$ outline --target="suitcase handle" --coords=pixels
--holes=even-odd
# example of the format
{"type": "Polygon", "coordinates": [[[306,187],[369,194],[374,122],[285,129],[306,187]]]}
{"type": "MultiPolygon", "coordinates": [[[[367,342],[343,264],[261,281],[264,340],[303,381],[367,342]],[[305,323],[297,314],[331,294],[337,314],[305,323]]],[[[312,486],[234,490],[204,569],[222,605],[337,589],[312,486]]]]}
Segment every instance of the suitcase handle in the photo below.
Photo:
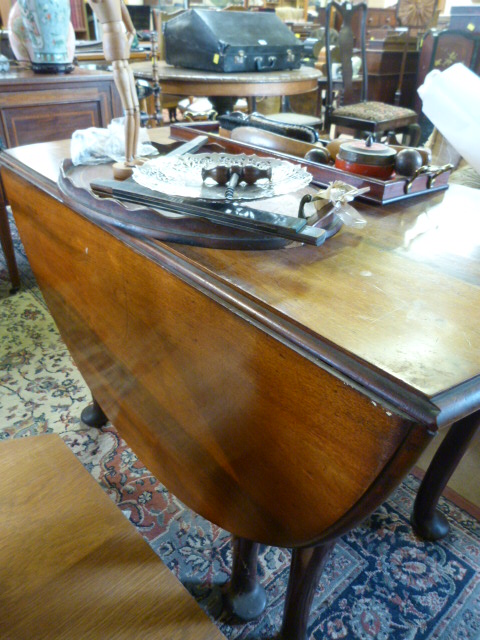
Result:
{"type": "Polygon", "coordinates": [[[254,59],[255,63],[256,71],[268,70],[272,69],[275,65],[277,58],[276,56],[269,56],[267,60],[267,64],[263,64],[263,57],[259,56],[254,59]]]}

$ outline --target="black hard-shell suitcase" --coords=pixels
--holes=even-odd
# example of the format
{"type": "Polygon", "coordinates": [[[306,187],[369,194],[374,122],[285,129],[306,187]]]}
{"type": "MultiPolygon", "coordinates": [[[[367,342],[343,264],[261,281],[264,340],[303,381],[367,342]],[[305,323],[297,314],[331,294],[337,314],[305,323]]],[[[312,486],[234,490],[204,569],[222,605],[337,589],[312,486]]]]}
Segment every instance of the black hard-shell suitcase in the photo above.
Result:
{"type": "Polygon", "coordinates": [[[298,68],[303,54],[303,46],[290,30],[273,12],[224,11],[191,9],[170,20],[164,24],[164,36],[167,63],[186,68],[223,72],[273,71],[298,68]]]}

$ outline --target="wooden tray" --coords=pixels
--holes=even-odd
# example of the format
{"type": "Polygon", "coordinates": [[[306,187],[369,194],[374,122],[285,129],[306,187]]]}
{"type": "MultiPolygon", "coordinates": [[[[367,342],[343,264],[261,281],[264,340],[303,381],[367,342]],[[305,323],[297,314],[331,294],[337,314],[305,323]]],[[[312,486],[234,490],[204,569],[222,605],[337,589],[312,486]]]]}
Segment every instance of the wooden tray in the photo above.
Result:
{"type": "Polygon", "coordinates": [[[324,165],[272,150],[262,149],[256,146],[234,140],[218,135],[219,122],[202,122],[200,123],[176,124],[170,125],[171,137],[178,140],[187,141],[199,135],[208,135],[209,143],[217,151],[221,150],[230,153],[254,153],[260,156],[270,156],[300,164],[308,170],[313,176],[313,184],[325,186],[336,180],[341,180],[357,188],[369,187],[369,191],[358,198],[369,202],[382,205],[414,197],[447,189],[450,171],[440,174],[429,188],[431,175],[423,174],[414,179],[407,192],[408,178],[399,177],[386,181],[357,175],[349,173],[330,165],[324,165]]]}
{"type": "MultiPolygon", "coordinates": [[[[113,178],[111,164],[76,166],[68,159],[61,164],[58,185],[67,204],[76,211],[95,221],[111,225],[130,233],[151,237],[165,241],[211,248],[253,250],[280,249],[292,244],[293,240],[241,229],[236,229],[211,222],[201,217],[189,215],[187,204],[185,208],[185,214],[178,214],[156,208],[124,202],[110,197],[102,198],[95,195],[90,188],[91,181],[113,178]]],[[[252,206],[276,213],[282,213],[286,210],[297,211],[302,195],[313,190],[308,187],[295,194],[293,198],[287,195],[256,201],[248,201],[252,206]]],[[[332,216],[326,216],[316,226],[323,228],[331,235],[339,229],[332,216]]]]}

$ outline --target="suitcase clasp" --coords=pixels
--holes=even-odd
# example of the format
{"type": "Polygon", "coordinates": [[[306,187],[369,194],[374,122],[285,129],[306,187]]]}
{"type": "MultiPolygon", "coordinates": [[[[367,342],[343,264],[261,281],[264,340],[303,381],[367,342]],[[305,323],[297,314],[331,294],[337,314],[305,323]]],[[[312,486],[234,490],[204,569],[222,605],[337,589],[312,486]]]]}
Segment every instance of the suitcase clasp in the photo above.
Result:
{"type": "Polygon", "coordinates": [[[245,60],[245,53],[243,50],[239,50],[237,54],[235,55],[234,60],[235,64],[243,65],[245,60]]]}

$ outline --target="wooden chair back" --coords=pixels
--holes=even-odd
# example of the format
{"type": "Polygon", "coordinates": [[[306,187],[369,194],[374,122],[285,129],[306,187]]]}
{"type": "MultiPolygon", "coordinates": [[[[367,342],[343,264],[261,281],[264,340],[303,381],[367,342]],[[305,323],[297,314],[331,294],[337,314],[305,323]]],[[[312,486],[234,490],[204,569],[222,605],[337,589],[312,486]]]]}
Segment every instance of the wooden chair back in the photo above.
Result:
{"type": "Polygon", "coordinates": [[[340,60],[342,67],[342,104],[349,104],[358,101],[358,95],[354,91],[353,80],[352,57],[355,51],[354,46],[355,40],[352,26],[353,20],[357,15],[360,25],[360,49],[359,54],[362,60],[362,68],[361,101],[366,100],[368,89],[368,77],[366,61],[366,44],[365,39],[367,4],[363,2],[354,5],[349,1],[341,3],[331,0],[326,4],[326,21],[325,32],[327,87],[327,102],[326,107],[327,115],[333,110],[334,94],[334,84],[338,85],[332,71],[332,42],[334,33],[337,41],[336,32],[331,25],[337,25],[340,17],[341,25],[338,32],[338,44],[340,60]]]}
{"type": "Polygon", "coordinates": [[[164,23],[179,15],[184,12],[183,8],[173,12],[167,12],[157,8],[152,8],[153,29],[157,32],[158,44],[158,60],[165,60],[166,58],[165,45],[163,33],[163,27],[164,23]]]}
{"type": "MultiPolygon", "coordinates": [[[[460,62],[478,74],[480,70],[480,34],[476,34],[466,30],[449,29],[441,30],[431,29],[426,34],[423,40],[419,61],[416,88],[422,85],[427,74],[434,69],[442,71],[454,64],[460,62]]],[[[415,104],[415,109],[420,115],[422,103],[417,93],[415,104]]]]}

